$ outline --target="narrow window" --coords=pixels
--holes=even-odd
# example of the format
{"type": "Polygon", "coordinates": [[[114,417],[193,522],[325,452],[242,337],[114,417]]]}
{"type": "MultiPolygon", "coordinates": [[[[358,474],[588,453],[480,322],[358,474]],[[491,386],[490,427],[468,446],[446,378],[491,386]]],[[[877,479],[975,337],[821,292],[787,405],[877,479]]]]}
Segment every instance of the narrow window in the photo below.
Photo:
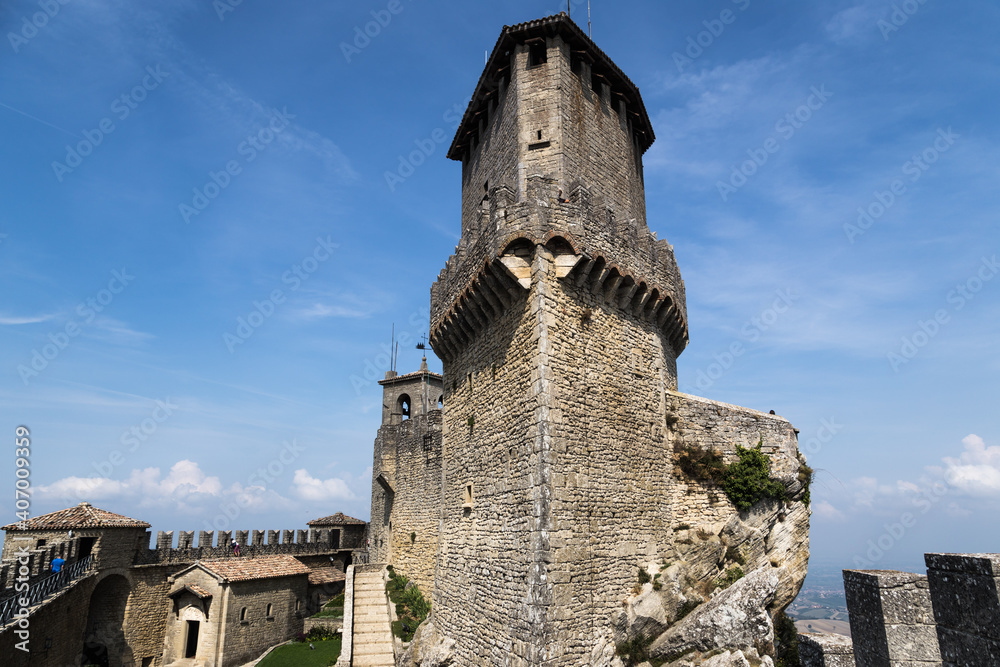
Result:
{"type": "Polygon", "coordinates": [[[266,607],[266,616],[269,617],[273,617],[273,605],[269,602],[266,607]]]}
{"type": "Polygon", "coordinates": [[[240,613],[240,621],[242,622],[246,622],[247,618],[247,607],[242,607],[240,613]]]}
{"type": "Polygon", "coordinates": [[[463,507],[467,509],[472,507],[474,498],[473,493],[473,485],[470,483],[465,486],[463,497],[463,507]]]}
{"type": "Polygon", "coordinates": [[[545,41],[540,39],[531,43],[529,47],[529,52],[528,67],[531,68],[539,66],[547,62],[547,51],[545,41]]]}

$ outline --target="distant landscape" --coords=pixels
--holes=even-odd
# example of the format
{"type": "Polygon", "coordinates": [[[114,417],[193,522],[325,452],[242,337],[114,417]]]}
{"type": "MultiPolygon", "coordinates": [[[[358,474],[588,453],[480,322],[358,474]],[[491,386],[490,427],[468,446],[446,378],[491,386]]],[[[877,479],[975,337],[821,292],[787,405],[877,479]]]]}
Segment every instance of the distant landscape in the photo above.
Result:
{"type": "Polygon", "coordinates": [[[834,633],[850,636],[850,629],[842,577],[842,571],[833,567],[811,566],[806,580],[798,596],[785,612],[794,620],[798,631],[808,633],[834,633]]]}

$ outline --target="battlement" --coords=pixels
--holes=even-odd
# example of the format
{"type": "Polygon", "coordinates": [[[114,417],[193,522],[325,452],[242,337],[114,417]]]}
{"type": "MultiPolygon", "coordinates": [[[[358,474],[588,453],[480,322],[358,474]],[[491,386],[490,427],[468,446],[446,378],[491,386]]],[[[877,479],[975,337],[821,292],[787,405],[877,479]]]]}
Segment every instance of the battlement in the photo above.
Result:
{"type": "Polygon", "coordinates": [[[881,570],[845,570],[843,574],[852,638],[829,641],[825,635],[800,635],[807,649],[800,652],[804,667],[821,667],[835,665],[914,667],[921,665],[951,667],[963,665],[993,665],[1000,649],[1000,554],[925,554],[927,575],[881,570]]]}
{"type": "Polygon", "coordinates": [[[136,565],[146,565],[190,562],[194,560],[225,557],[233,554],[231,543],[233,539],[240,545],[242,555],[317,555],[344,550],[363,549],[365,541],[365,531],[342,531],[338,529],[280,530],[197,531],[197,543],[195,539],[196,531],[180,531],[176,534],[172,531],[159,531],[148,549],[140,549],[136,555],[136,565]]]}
{"type": "Polygon", "coordinates": [[[658,323],[664,330],[678,355],[687,344],[688,336],[685,290],[671,245],[635,219],[619,220],[613,210],[592,199],[590,189],[580,185],[566,199],[558,197],[558,185],[550,178],[530,176],[527,201],[515,202],[510,188],[498,187],[491,191],[489,205],[477,227],[465,233],[431,289],[431,342],[438,355],[448,361],[474,337],[484,322],[499,316],[523,295],[530,282],[523,245],[548,245],[556,254],[562,276],[590,286],[594,293],[604,294],[605,303],[627,309],[658,323]]]}

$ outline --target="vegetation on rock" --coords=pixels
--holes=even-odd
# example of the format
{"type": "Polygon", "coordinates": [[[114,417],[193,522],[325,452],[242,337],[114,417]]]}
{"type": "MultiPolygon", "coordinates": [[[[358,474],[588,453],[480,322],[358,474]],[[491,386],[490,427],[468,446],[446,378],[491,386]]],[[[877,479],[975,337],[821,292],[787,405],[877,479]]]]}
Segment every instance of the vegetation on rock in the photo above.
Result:
{"type": "Polygon", "coordinates": [[[430,602],[425,599],[419,588],[406,577],[397,573],[389,566],[389,581],[386,587],[390,600],[394,603],[398,620],[392,623],[392,630],[394,635],[399,637],[405,642],[411,641],[417,628],[427,617],[431,608],[430,602]]]}
{"type": "MultiPolygon", "coordinates": [[[[677,465],[686,476],[697,481],[712,483],[722,488],[728,498],[739,510],[744,511],[763,499],[789,500],[784,484],[770,476],[770,460],[762,451],[762,439],[756,447],[747,448],[737,445],[736,449],[739,460],[726,465],[720,453],[690,447],[681,449],[678,454],[677,465]]],[[[799,478],[806,490],[803,502],[809,503],[808,483],[812,476],[812,469],[802,463],[799,472],[799,478]]]]}

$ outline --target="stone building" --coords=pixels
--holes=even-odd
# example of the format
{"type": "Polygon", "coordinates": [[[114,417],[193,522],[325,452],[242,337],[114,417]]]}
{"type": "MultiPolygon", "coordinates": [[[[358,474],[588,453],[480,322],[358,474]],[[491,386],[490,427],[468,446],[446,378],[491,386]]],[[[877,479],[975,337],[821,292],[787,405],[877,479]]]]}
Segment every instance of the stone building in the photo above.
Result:
{"type": "Polygon", "coordinates": [[[168,596],[173,602],[167,622],[163,663],[168,667],[179,660],[193,659],[208,667],[230,667],[254,660],[268,648],[302,632],[310,569],[289,554],[248,559],[198,561],[167,579],[172,588],[168,596]]]}
{"type": "Polygon", "coordinates": [[[441,436],[443,388],[441,375],[429,371],[424,357],[418,371],[401,376],[390,370],[379,384],[383,387],[382,424],[377,433],[374,448],[370,553],[371,562],[392,563],[416,582],[425,593],[432,593],[441,499],[441,436]]]}
{"type": "MultiPolygon", "coordinates": [[[[433,590],[433,618],[414,644],[452,647],[456,665],[611,665],[617,646],[666,634],[694,604],[707,600],[707,585],[737,570],[759,571],[755,599],[772,614],[786,607],[802,585],[808,557],[808,470],[798,452],[795,428],[782,417],[678,393],[676,360],[689,341],[684,286],[670,244],[649,230],[646,220],[642,158],[655,136],[637,86],[564,14],[503,28],[447,154],[462,165],[461,241],[431,289],[430,343],[444,364],[442,410],[406,430],[386,384],[382,428],[376,441],[372,517],[373,555],[433,590]],[[771,476],[785,487],[784,500],[765,500],[739,512],[715,484],[686,476],[677,464],[680,456],[716,454],[726,464],[740,459],[738,447],[757,448],[767,456],[771,476]]],[[[743,649],[760,654],[770,647],[767,630],[743,649]]],[[[663,652],[679,646],[664,639],[663,652]]]]}
{"type": "Polygon", "coordinates": [[[163,667],[171,663],[214,665],[242,663],[257,657],[266,647],[293,637],[302,627],[303,619],[344,588],[344,570],[364,548],[366,524],[340,513],[312,521],[310,530],[199,531],[195,540],[195,531],[159,532],[153,542],[148,523],[84,504],[6,526],[0,565],[0,665],[15,667],[64,667],[73,663],[106,667],[163,667]],[[66,561],[63,573],[54,578],[50,563],[58,556],[66,561]],[[241,557],[235,557],[229,543],[233,538],[241,547],[241,557]],[[19,632],[30,635],[26,652],[15,647],[26,639],[19,632]],[[24,610],[18,599],[38,595],[24,610]],[[17,616],[27,612],[27,631],[17,616]],[[248,615],[238,617],[245,606],[248,615]]]}

